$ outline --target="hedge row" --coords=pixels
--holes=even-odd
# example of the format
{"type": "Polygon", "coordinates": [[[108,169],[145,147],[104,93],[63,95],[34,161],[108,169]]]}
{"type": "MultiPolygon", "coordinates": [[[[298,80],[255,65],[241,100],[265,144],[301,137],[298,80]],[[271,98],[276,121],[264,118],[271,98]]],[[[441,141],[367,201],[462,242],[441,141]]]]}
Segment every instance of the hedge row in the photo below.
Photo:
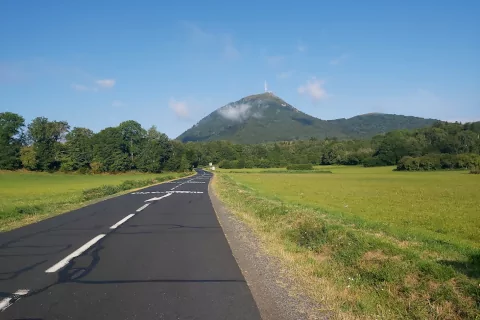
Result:
{"type": "Polygon", "coordinates": [[[439,170],[468,169],[475,171],[475,168],[480,168],[480,155],[474,154],[461,154],[457,155],[449,154],[430,154],[420,157],[411,157],[407,156],[402,158],[397,165],[397,171],[426,171],[439,170]]]}
{"type": "Polygon", "coordinates": [[[292,164],[287,166],[287,170],[313,170],[313,168],[312,164],[292,164]]]}

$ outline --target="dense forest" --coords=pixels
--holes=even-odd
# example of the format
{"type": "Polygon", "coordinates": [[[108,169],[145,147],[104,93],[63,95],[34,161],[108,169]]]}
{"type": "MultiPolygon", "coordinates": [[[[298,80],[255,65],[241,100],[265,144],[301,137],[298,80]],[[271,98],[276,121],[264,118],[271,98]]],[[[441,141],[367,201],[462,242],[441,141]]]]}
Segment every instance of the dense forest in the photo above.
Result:
{"type": "Polygon", "coordinates": [[[43,117],[34,118],[27,126],[23,117],[11,112],[0,113],[0,169],[14,170],[22,168],[34,171],[54,171],[88,173],[119,172],[134,170],[149,172],[174,171],[183,171],[212,162],[223,168],[282,167],[291,164],[318,164],[329,165],[336,164],[374,166],[397,165],[397,170],[426,170],[480,167],[480,122],[462,124],[456,123],[438,122],[429,127],[413,130],[396,130],[364,140],[339,140],[335,138],[316,139],[256,144],[236,144],[228,141],[194,142],[183,143],[169,138],[154,127],[145,130],[139,123],[131,120],[123,122],[116,127],[106,128],[97,133],[87,128],[71,127],[66,121],[52,121],[43,117]]]}

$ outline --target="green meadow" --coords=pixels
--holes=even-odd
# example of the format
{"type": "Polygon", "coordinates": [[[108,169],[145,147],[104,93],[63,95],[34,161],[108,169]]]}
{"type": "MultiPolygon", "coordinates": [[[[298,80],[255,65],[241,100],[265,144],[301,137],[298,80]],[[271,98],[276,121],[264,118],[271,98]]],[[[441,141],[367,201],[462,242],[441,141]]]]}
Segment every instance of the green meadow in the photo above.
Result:
{"type": "Polygon", "coordinates": [[[4,231],[47,218],[52,216],[85,205],[87,201],[116,193],[136,187],[139,187],[183,176],[183,173],[171,173],[151,174],[135,173],[95,175],[65,174],[61,173],[25,172],[0,171],[0,231],[4,231]],[[106,194],[103,189],[108,189],[106,194]]]}
{"type": "Polygon", "coordinates": [[[480,294],[480,178],[465,171],[405,172],[393,171],[393,167],[364,168],[360,167],[329,166],[316,168],[312,172],[292,173],[284,169],[266,169],[219,170],[215,183],[215,190],[237,215],[252,226],[265,241],[267,249],[282,258],[292,273],[312,296],[328,306],[341,318],[361,318],[474,319],[479,316],[480,294]],[[332,174],[315,174],[328,169],[332,174]]]}

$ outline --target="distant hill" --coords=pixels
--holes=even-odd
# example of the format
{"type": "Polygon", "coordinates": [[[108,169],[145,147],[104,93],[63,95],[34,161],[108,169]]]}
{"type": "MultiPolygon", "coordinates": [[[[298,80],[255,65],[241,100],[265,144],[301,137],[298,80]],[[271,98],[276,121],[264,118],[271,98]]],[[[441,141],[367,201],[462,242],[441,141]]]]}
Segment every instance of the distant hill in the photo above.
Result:
{"type": "Polygon", "coordinates": [[[340,139],[353,138],[368,138],[377,134],[397,129],[413,129],[430,125],[438,120],[399,115],[375,113],[361,115],[348,119],[322,120],[302,112],[278,97],[269,92],[245,97],[235,102],[226,105],[214,111],[176,138],[185,142],[194,141],[228,140],[240,143],[253,143],[307,139],[313,137],[322,139],[328,137],[336,137],[340,139]]]}

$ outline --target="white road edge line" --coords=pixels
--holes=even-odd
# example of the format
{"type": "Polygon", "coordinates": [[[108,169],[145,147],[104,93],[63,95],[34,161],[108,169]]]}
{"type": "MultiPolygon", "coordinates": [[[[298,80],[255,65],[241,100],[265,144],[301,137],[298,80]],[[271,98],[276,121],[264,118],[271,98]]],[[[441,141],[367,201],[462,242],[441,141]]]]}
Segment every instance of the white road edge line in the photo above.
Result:
{"type": "Polygon", "coordinates": [[[48,273],[52,273],[56,272],[65,266],[74,258],[78,256],[88,249],[101,239],[107,235],[105,234],[100,234],[94,238],[89,241],[81,247],[51,267],[44,272],[48,273]]]}
{"type": "Polygon", "coordinates": [[[145,201],[145,202],[159,200],[161,199],[169,196],[173,194],[172,193],[168,193],[165,195],[160,197],[156,197],[146,200],[145,201]]]}
{"type": "Polygon", "coordinates": [[[14,297],[17,296],[17,300],[22,296],[26,295],[30,292],[29,291],[28,289],[20,289],[15,292],[12,297],[5,298],[1,300],[0,301],[0,312],[4,311],[6,309],[13,304],[11,302],[14,297]]]}
{"type": "Polygon", "coordinates": [[[150,205],[150,203],[148,203],[144,205],[143,206],[136,210],[136,212],[140,212],[141,211],[150,205]]]}
{"type": "Polygon", "coordinates": [[[110,229],[115,229],[125,222],[129,219],[135,215],[136,214],[130,214],[126,216],[126,217],[119,221],[115,224],[110,227],[110,229]]]}

